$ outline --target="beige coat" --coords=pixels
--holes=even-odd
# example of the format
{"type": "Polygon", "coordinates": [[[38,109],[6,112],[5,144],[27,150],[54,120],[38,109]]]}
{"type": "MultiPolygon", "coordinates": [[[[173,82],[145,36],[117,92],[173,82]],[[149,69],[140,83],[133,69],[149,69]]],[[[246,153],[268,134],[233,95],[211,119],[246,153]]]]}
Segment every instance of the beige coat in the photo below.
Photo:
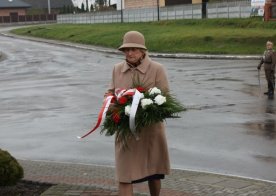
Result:
{"type": "MultiPolygon", "coordinates": [[[[122,143],[115,141],[115,151],[116,173],[117,180],[120,182],[129,183],[132,181],[136,180],[155,174],[169,174],[170,168],[169,158],[167,145],[164,124],[162,123],[157,123],[149,127],[144,128],[141,132],[140,138],[138,141],[133,137],[128,140],[128,149],[122,147],[122,143]]],[[[114,89],[119,88],[129,88],[133,86],[132,78],[138,76],[141,82],[152,87],[156,86],[157,87],[164,91],[168,91],[169,87],[167,77],[164,69],[162,65],[153,61],[146,55],[145,59],[142,62],[137,68],[130,68],[125,61],[114,66],[111,85],[109,92],[114,92],[114,89]]]]}

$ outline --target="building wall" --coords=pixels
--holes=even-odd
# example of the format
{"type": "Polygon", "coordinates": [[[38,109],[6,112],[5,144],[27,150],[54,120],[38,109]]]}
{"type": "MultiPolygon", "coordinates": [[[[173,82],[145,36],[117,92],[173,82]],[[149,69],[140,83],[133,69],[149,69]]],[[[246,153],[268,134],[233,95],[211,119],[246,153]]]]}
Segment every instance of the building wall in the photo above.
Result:
{"type": "Polygon", "coordinates": [[[10,13],[18,13],[18,15],[26,15],[26,9],[19,8],[17,9],[5,9],[1,8],[0,11],[0,16],[10,16],[10,13]]]}
{"type": "MultiPolygon", "coordinates": [[[[157,6],[157,2],[158,0],[125,0],[124,3],[124,7],[125,9],[134,8],[138,8],[153,7],[157,6]]],[[[166,6],[165,5],[165,0],[159,0],[159,2],[160,7],[166,6]]]]}
{"type": "MultiPolygon", "coordinates": [[[[124,5],[123,7],[124,9],[139,8],[151,7],[155,7],[157,6],[157,2],[158,0],[124,0],[123,5],[124,5]]],[[[165,5],[167,6],[171,5],[188,4],[201,4],[203,0],[159,0],[159,2],[160,7],[164,7],[165,5]]]]}
{"type": "Polygon", "coordinates": [[[203,2],[209,1],[207,0],[165,0],[165,4],[166,6],[175,5],[190,4],[201,4],[203,2]]]}
{"type": "Polygon", "coordinates": [[[193,4],[202,3],[202,0],[192,0],[192,2],[193,4]]]}

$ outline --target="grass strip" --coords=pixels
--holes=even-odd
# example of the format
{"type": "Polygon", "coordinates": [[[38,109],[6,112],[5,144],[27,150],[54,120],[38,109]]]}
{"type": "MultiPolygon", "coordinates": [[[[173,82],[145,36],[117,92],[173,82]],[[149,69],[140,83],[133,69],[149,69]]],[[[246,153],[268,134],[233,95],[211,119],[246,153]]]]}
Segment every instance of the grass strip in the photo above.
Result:
{"type": "Polygon", "coordinates": [[[83,24],[58,24],[35,26],[13,30],[12,32],[16,34],[65,41],[102,46],[112,48],[117,48],[122,42],[122,37],[124,33],[130,30],[137,30],[144,34],[146,39],[146,44],[150,51],[156,52],[177,53],[190,53],[213,54],[262,54],[266,41],[269,40],[276,42],[276,22],[263,22],[261,18],[249,18],[245,19],[204,19],[206,20],[191,19],[153,22],[133,23],[83,24]]]}

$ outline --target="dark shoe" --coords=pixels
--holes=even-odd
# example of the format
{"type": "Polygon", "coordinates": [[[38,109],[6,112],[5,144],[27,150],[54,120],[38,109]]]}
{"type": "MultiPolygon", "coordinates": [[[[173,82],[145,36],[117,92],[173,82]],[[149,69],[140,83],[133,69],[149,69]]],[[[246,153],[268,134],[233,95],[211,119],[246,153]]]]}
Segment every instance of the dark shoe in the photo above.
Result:
{"type": "Polygon", "coordinates": [[[268,95],[269,92],[264,92],[265,95],[268,95]]]}

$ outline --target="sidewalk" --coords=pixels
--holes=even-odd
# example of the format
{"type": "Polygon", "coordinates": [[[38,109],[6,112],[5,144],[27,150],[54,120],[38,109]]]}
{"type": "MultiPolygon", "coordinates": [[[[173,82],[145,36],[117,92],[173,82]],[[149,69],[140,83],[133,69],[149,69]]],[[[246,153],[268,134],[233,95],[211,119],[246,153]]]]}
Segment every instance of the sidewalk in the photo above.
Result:
{"type": "MultiPolygon", "coordinates": [[[[42,196],[59,196],[63,195],[68,196],[114,196],[118,195],[117,186],[114,175],[114,168],[110,167],[90,165],[66,163],[47,162],[39,161],[18,160],[23,167],[25,172],[24,180],[56,184],[43,193],[42,196]]],[[[179,170],[173,169],[169,175],[162,182],[162,187],[161,196],[254,196],[276,196],[276,183],[242,178],[215,174],[191,171],[179,170]]],[[[134,191],[136,196],[145,196],[149,195],[148,190],[147,183],[134,184],[134,191]]]]}

